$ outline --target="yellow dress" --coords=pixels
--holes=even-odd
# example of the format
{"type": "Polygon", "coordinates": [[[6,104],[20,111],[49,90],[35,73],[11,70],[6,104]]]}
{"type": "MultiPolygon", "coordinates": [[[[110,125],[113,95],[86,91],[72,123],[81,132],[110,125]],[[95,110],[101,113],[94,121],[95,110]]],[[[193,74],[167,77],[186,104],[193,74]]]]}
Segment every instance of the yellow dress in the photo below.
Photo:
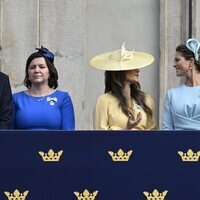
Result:
{"type": "MultiPolygon", "coordinates": [[[[94,115],[94,128],[97,130],[125,130],[127,124],[128,118],[122,111],[121,107],[120,107],[118,99],[115,97],[110,93],[106,93],[98,97],[95,108],[94,115]]],[[[154,104],[153,100],[150,95],[146,94],[146,104],[151,108],[153,112],[153,116],[151,116],[144,111],[140,106],[136,104],[134,100],[133,101],[133,105],[132,110],[134,114],[135,115],[141,111],[142,117],[141,121],[131,130],[155,130],[156,128],[156,123],[154,117],[154,104]]]]}

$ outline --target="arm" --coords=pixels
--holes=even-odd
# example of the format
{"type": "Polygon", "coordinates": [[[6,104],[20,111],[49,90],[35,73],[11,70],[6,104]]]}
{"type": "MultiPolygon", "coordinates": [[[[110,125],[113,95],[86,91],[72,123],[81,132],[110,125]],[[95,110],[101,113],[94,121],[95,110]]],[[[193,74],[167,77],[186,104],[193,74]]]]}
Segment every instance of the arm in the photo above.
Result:
{"type": "Polygon", "coordinates": [[[156,130],[157,128],[156,122],[155,119],[155,114],[154,101],[150,95],[147,95],[146,98],[146,103],[152,111],[152,115],[151,115],[147,113],[147,119],[146,130],[156,130]]]}
{"type": "Polygon", "coordinates": [[[12,119],[12,96],[10,84],[9,79],[6,75],[5,80],[1,86],[3,87],[2,89],[2,93],[0,101],[0,129],[6,129],[10,128],[12,119]]]}
{"type": "Polygon", "coordinates": [[[173,120],[171,110],[170,94],[170,93],[168,90],[165,100],[165,104],[163,118],[162,126],[162,130],[173,130],[174,128],[173,124],[173,120]]]}
{"type": "Polygon", "coordinates": [[[63,100],[63,102],[61,108],[61,121],[62,119],[61,126],[61,130],[74,130],[75,128],[75,120],[73,104],[71,99],[69,95],[68,94],[67,92],[63,100]]]}
{"type": "Polygon", "coordinates": [[[108,119],[108,114],[107,110],[108,108],[108,102],[101,98],[103,97],[101,95],[97,100],[95,107],[94,116],[94,129],[97,130],[109,130],[108,119]]]}
{"type": "Polygon", "coordinates": [[[114,113],[118,113],[118,107],[114,105],[117,104],[118,106],[118,103],[112,95],[102,95],[98,97],[95,108],[94,115],[94,129],[97,130],[122,130],[122,129],[118,124],[118,123],[111,121],[112,119],[111,115],[114,113]]]}

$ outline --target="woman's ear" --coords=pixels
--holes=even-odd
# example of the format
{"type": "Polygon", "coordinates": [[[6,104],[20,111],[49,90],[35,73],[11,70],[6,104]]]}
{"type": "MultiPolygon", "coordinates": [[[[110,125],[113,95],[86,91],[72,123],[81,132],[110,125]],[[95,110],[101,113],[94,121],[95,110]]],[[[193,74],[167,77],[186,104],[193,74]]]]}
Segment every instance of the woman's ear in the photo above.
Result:
{"type": "Polygon", "coordinates": [[[188,65],[193,66],[195,62],[194,58],[191,58],[190,60],[190,64],[188,65]]]}
{"type": "Polygon", "coordinates": [[[191,58],[190,60],[192,65],[193,64],[194,64],[195,61],[194,58],[191,58]]]}

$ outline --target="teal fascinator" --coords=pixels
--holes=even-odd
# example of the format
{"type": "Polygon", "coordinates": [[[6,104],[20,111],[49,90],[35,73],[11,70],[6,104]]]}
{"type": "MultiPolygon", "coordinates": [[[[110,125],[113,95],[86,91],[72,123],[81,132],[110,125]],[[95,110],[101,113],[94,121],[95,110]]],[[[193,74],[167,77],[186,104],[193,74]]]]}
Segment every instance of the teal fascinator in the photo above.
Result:
{"type": "Polygon", "coordinates": [[[198,61],[199,57],[198,51],[200,47],[200,43],[197,39],[191,38],[187,40],[186,43],[186,47],[194,53],[195,60],[198,61]]]}

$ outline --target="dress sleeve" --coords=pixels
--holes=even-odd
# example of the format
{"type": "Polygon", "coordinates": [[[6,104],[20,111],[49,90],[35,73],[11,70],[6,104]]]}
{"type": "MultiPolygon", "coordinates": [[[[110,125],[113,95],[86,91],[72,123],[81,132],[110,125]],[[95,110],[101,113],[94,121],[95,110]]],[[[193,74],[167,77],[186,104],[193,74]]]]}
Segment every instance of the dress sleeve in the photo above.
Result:
{"type": "Polygon", "coordinates": [[[75,120],[73,104],[71,99],[68,93],[65,93],[65,95],[62,103],[61,110],[61,122],[62,120],[61,126],[61,130],[74,130],[75,128],[75,120]]]}
{"type": "Polygon", "coordinates": [[[162,130],[172,130],[174,129],[173,124],[173,120],[171,110],[171,104],[170,95],[170,91],[168,91],[166,96],[165,99],[165,104],[163,118],[162,126],[162,130]]]}
{"type": "Polygon", "coordinates": [[[7,78],[6,76],[5,83],[3,86],[4,87],[3,90],[0,105],[0,129],[7,129],[11,128],[12,118],[12,96],[10,84],[8,76],[7,78]]]}
{"type": "Polygon", "coordinates": [[[96,102],[94,113],[94,129],[97,130],[109,130],[108,115],[108,101],[107,103],[106,99],[102,98],[102,96],[98,97],[98,98],[96,102]]]}
{"type": "Polygon", "coordinates": [[[147,119],[146,130],[156,130],[157,128],[156,122],[155,119],[155,112],[154,101],[150,95],[147,95],[146,98],[146,102],[149,107],[149,109],[150,107],[152,111],[152,115],[151,115],[147,113],[147,119]]]}
{"type": "Polygon", "coordinates": [[[116,125],[110,124],[111,123],[109,117],[109,111],[110,113],[115,112],[117,112],[117,110],[111,110],[110,104],[114,104],[116,103],[111,100],[111,97],[102,95],[103,96],[99,96],[96,102],[94,113],[94,129],[97,130],[121,130],[121,128],[120,127],[116,125]]]}

